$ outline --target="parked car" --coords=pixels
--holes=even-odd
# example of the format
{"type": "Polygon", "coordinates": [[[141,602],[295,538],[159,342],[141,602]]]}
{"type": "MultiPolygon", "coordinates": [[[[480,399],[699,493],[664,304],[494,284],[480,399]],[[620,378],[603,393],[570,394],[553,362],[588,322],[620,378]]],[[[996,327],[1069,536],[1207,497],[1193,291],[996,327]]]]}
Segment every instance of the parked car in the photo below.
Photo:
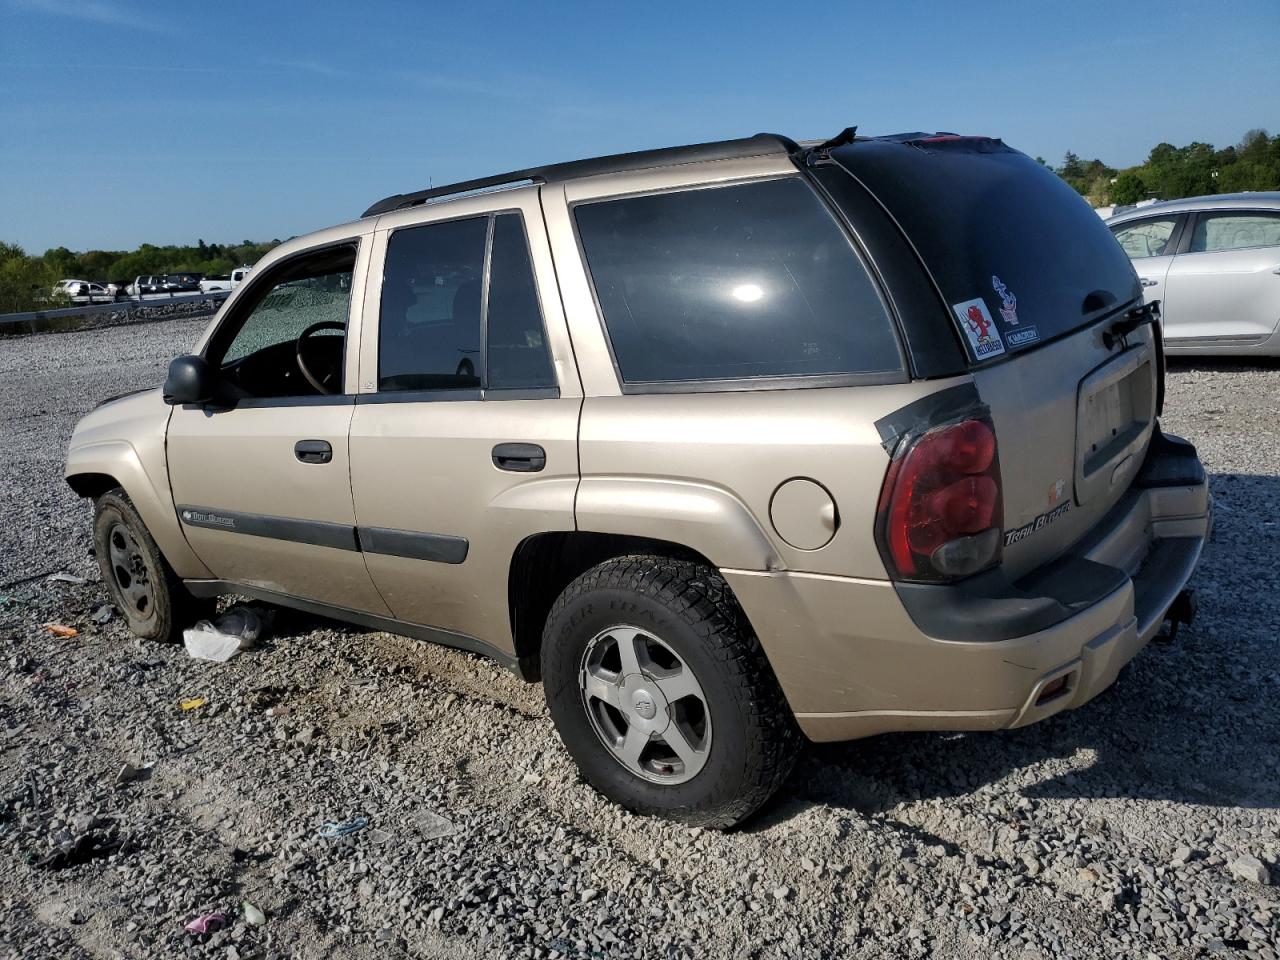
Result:
{"type": "Polygon", "coordinates": [[[64,279],[55,284],[52,292],[56,295],[62,295],[66,297],[73,303],[79,304],[109,302],[115,299],[114,290],[105,285],[100,283],[71,279],[64,279]]]}
{"type": "Polygon", "coordinates": [[[65,476],[75,492],[95,500],[94,540],[106,585],[136,635],[170,641],[218,595],[230,592],[486,654],[544,686],[554,723],[585,778],[605,795],[637,811],[720,828],[748,817],[787,776],[803,735],[824,742],[900,730],[987,730],[1022,726],[1087,703],[1163,628],[1189,621],[1195,608],[1187,588],[1211,523],[1206,477],[1193,446],[1159,429],[1164,377],[1156,332],[1132,266],[1090,207],[1053,173],[996,139],[918,134],[865,139],[850,132],[805,146],[774,135],[560,164],[390,197],[351,222],[278,245],[230,297],[189,356],[174,360],[164,386],[105,404],[82,419],[71,438],[65,476]]]}
{"type": "Polygon", "coordinates": [[[127,295],[138,297],[144,295],[158,294],[166,292],[165,283],[165,277],[161,275],[144,275],[136,277],[134,281],[125,288],[127,295]]]}
{"type": "Polygon", "coordinates": [[[1201,197],[1157,203],[1110,218],[1106,223],[1136,267],[1148,300],[1160,300],[1166,350],[1170,355],[1237,354],[1280,356],[1280,192],[1261,192],[1201,197]]]}
{"type": "Polygon", "coordinates": [[[232,285],[230,276],[223,276],[207,277],[201,280],[199,284],[199,290],[206,293],[213,292],[228,292],[232,289],[232,285]]]}
{"type": "Polygon", "coordinates": [[[232,289],[234,289],[247,279],[253,268],[250,266],[243,266],[232,271],[230,275],[230,284],[232,289]]]}
{"type": "Polygon", "coordinates": [[[201,288],[200,284],[203,278],[203,274],[190,272],[167,274],[164,282],[166,291],[174,293],[199,292],[201,288]]]}

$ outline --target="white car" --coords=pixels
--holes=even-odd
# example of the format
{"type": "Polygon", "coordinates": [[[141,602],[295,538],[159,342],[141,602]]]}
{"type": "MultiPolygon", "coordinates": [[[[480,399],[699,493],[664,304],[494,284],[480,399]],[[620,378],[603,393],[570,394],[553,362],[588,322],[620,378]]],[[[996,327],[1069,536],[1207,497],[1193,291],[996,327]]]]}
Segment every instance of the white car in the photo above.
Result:
{"type": "Polygon", "coordinates": [[[228,292],[234,288],[230,277],[209,277],[200,280],[200,290],[202,293],[223,292],[228,292]]]}
{"type": "Polygon", "coordinates": [[[1156,203],[1118,215],[1105,222],[1133,262],[1148,300],[1161,300],[1165,349],[1169,355],[1217,355],[1238,354],[1280,356],[1280,192],[1259,192],[1192,198],[1156,203]]]}
{"type": "Polygon", "coordinates": [[[81,280],[65,279],[58,282],[53,289],[55,295],[62,294],[69,298],[73,303],[109,302],[115,300],[115,291],[104,285],[81,280]]]}

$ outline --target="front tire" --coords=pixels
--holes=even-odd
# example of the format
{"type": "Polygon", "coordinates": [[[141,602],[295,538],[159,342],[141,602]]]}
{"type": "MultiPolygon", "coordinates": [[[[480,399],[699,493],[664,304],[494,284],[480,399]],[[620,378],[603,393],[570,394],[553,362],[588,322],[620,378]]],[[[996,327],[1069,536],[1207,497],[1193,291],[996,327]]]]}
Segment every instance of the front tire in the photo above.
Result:
{"type": "Polygon", "coordinates": [[[800,736],[789,708],[748,621],[719,572],[703,565],[660,557],[629,556],[601,563],[572,582],[552,608],[543,634],[542,669],[549,709],[562,739],[586,780],[603,795],[640,814],[660,816],[695,826],[725,829],[738,823],[762,806],[787,777],[799,752],[800,736]]]}
{"type": "Polygon", "coordinates": [[[161,642],[176,642],[182,639],[182,630],[213,610],[212,602],[199,600],[190,594],[164,558],[136,510],[122,489],[115,488],[100,496],[95,503],[94,530],[95,553],[109,596],[126,621],[132,633],[143,639],[161,642]]]}

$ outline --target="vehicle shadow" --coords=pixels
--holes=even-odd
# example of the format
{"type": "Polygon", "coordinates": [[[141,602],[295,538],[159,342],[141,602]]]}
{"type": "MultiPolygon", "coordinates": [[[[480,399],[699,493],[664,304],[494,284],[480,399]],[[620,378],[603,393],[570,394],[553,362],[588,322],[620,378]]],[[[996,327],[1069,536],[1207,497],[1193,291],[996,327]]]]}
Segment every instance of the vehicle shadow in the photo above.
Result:
{"type": "Polygon", "coordinates": [[[973,734],[890,734],[847,743],[812,745],[764,821],[785,819],[812,803],[843,807],[866,814],[886,811],[903,802],[960,797],[992,784],[1009,793],[1042,798],[1131,798],[1250,808],[1280,809],[1280,712],[1273,707],[1280,690],[1280,647],[1275,640],[1280,618],[1280,519],[1280,477],[1215,473],[1209,478],[1216,505],[1215,530],[1191,584],[1198,589],[1199,612],[1195,625],[1183,628],[1172,643],[1152,642],[1123,672],[1114,686],[1083,706],[1023,729],[973,734]]]}
{"type": "Polygon", "coordinates": [[[1174,373],[1188,371],[1215,372],[1242,372],[1276,370],[1280,369],[1280,357],[1258,356],[1184,356],[1167,356],[1167,370],[1174,373]]]}

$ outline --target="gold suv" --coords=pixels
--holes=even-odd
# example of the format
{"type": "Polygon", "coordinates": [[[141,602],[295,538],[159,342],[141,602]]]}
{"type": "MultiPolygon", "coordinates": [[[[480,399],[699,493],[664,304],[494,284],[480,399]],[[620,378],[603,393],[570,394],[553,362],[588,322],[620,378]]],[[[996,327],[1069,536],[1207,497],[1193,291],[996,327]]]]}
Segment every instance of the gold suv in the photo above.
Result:
{"type": "Polygon", "coordinates": [[[786,777],[801,743],[904,730],[985,730],[1020,726],[1087,702],[1161,629],[1191,619],[1194,598],[1185,590],[1210,527],[1210,497],[1194,447],[1159,431],[1164,371],[1158,315],[1104,224],[1058,177],[996,139],[922,133],[866,139],[849,130],[827,142],[799,144],[775,135],[566,163],[386,198],[357,219],[277,246],[226,302],[190,355],[174,360],[164,387],[106,403],[82,419],[71,440],[65,477],[96,505],[94,539],[106,584],[137,635],[168,641],[217,594],[238,594],[485,654],[542,683],[556,726],[587,781],[630,809],[707,826],[731,826],[759,807],[786,777]]]}

